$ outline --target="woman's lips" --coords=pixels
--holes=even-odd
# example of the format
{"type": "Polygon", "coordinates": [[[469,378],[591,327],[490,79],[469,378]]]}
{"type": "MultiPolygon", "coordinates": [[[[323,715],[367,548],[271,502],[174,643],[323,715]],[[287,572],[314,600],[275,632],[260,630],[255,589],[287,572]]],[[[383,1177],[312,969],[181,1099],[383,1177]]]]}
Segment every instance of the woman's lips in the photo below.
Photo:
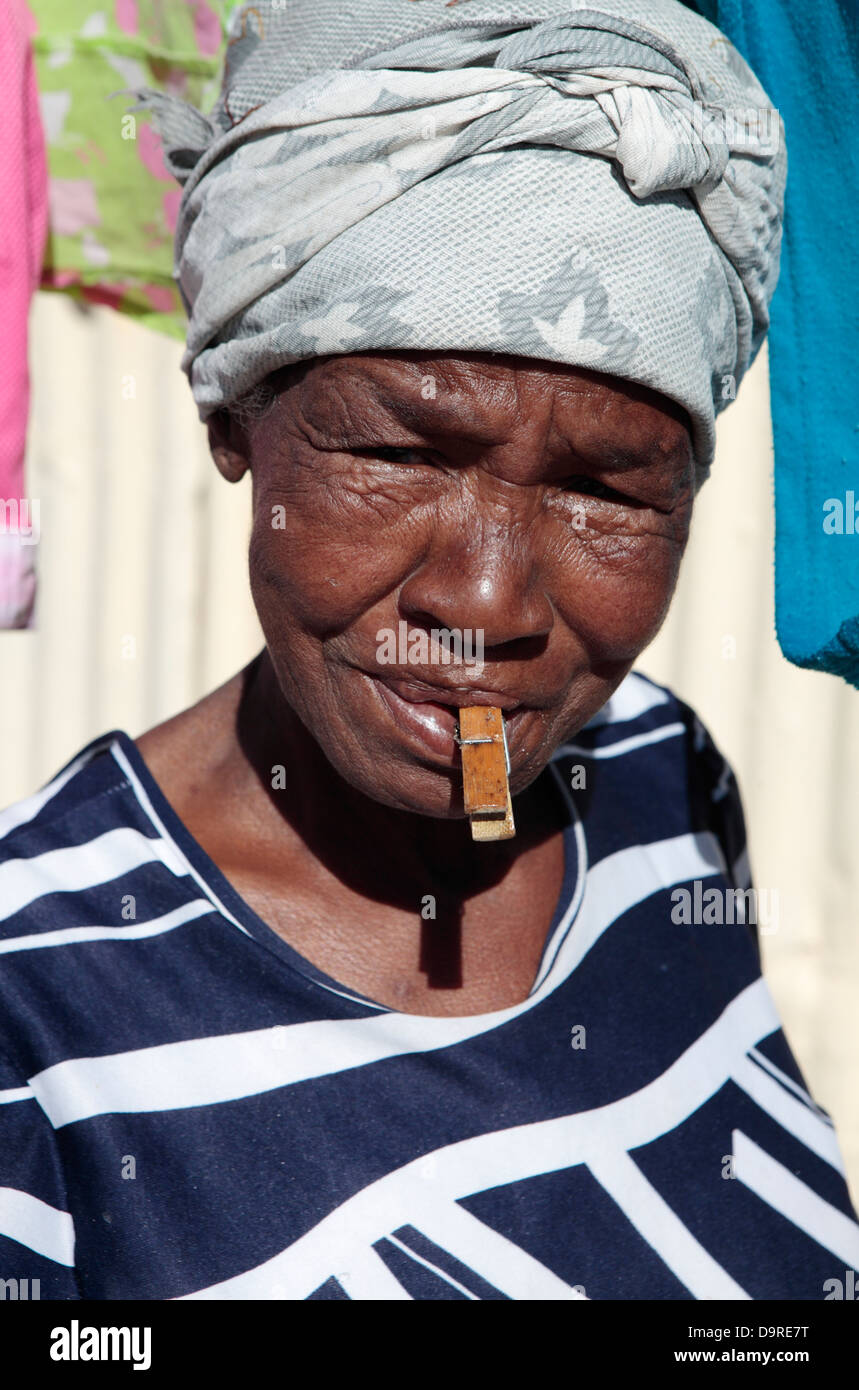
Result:
{"type": "Polygon", "coordinates": [[[493,695],[489,692],[444,692],[445,699],[454,703],[441,703],[431,698],[430,688],[406,681],[387,681],[375,676],[369,676],[372,686],[395,720],[398,728],[406,732],[419,742],[425,753],[433,754],[447,765],[455,765],[459,755],[454,736],[459,708],[475,704],[489,705],[497,698],[498,707],[506,707],[508,732],[512,724],[527,712],[508,697],[493,695]]]}
{"type": "Polygon", "coordinates": [[[456,746],[454,738],[457,716],[457,711],[452,707],[424,700],[417,702],[406,700],[385,683],[375,678],[374,684],[382,700],[387,706],[399,726],[417,737],[428,750],[453,761],[456,746]]]}
{"type": "Polygon", "coordinates": [[[503,693],[478,687],[439,687],[408,677],[399,677],[391,675],[384,678],[377,677],[398,696],[411,703],[434,703],[444,707],[459,708],[477,705],[496,707],[506,711],[517,708],[521,701],[503,693]]]}

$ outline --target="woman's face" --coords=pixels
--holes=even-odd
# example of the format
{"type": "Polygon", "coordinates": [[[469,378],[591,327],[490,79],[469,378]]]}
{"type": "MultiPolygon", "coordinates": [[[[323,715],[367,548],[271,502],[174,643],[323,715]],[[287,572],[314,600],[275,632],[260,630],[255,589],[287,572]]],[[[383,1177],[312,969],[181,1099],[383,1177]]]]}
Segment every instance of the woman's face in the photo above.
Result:
{"type": "Polygon", "coordinates": [[[490,354],[410,353],[340,355],[306,364],[261,419],[242,428],[220,417],[211,430],[214,456],[231,477],[250,465],[253,481],[253,526],[250,547],[251,586],[271,661],[285,698],[343,778],[370,797],[392,806],[441,817],[462,815],[458,753],[453,738],[458,705],[493,704],[505,710],[514,794],[534,780],[560,744],[578,731],[606,701],[664,621],[686,542],[694,491],[694,466],[686,416],[671,401],[621,380],[561,365],[490,354]],[[469,663],[429,637],[434,629],[463,634],[465,657],[482,655],[482,665],[469,663]]]}

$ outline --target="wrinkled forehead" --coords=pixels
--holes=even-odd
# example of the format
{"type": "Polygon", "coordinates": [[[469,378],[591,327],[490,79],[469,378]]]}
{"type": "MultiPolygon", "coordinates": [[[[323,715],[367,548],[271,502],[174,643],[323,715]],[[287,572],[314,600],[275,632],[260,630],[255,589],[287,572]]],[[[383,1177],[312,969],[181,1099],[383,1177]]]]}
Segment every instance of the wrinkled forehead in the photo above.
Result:
{"type": "Polygon", "coordinates": [[[687,458],[692,448],[692,426],[686,411],[676,401],[639,383],[589,369],[509,354],[410,351],[398,353],[373,352],[331,356],[298,363],[271,375],[269,394],[282,394],[294,386],[290,401],[308,423],[345,443],[360,427],[398,425],[423,437],[446,437],[453,443],[491,447],[517,437],[553,433],[574,448],[585,450],[604,448],[630,457],[658,454],[687,458]]]}

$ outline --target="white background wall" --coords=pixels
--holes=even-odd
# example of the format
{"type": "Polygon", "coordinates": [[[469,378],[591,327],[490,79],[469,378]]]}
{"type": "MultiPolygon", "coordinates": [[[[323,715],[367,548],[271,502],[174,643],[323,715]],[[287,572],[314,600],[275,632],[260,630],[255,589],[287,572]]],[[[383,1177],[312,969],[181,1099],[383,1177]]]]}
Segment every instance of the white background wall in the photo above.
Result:
{"type": "MultiPolygon", "coordinates": [[[[0,633],[0,807],[34,790],[89,739],[118,726],[133,736],[184,707],[233,673],[262,645],[245,577],[250,490],[225,484],[216,473],[179,361],[182,347],[105,309],[82,309],[63,297],[38,295],[32,319],[33,395],[28,492],[41,502],[40,592],[35,632],[0,633]]],[[[856,905],[859,894],[859,694],[835,678],[796,670],[781,655],[774,637],[772,463],[765,357],[761,357],[720,423],[718,459],[699,500],[679,589],[667,624],[637,665],[692,703],[737,772],[745,803],[755,885],[778,893],[778,929],[762,937],[765,970],[795,1053],[816,1098],[835,1118],[856,1203],[859,1199],[859,946],[856,905]]]]}

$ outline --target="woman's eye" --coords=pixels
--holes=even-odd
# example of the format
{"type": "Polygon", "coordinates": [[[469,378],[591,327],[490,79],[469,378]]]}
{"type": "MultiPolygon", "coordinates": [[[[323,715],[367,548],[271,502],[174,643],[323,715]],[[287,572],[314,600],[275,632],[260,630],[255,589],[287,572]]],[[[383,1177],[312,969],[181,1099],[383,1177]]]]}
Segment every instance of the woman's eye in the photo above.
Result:
{"type": "Polygon", "coordinates": [[[422,465],[433,465],[433,460],[427,453],[419,449],[408,447],[380,446],[374,446],[353,451],[365,456],[387,462],[409,466],[422,465]]]}
{"type": "Polygon", "coordinates": [[[569,479],[565,484],[566,491],[580,493],[602,499],[619,502],[628,505],[635,505],[634,500],[592,476],[585,475],[569,479]]]}

